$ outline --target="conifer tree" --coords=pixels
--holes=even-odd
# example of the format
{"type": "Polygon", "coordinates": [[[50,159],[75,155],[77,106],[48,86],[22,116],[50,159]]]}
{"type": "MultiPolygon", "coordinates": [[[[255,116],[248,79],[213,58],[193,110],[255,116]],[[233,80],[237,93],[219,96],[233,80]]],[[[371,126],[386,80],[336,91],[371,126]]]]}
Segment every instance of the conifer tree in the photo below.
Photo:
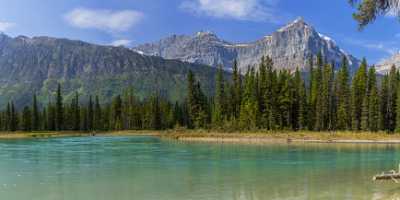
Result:
{"type": "Polygon", "coordinates": [[[232,102],[232,110],[233,114],[232,114],[234,119],[239,119],[241,101],[242,93],[242,87],[241,76],[239,70],[238,71],[237,61],[235,60],[233,65],[232,82],[231,96],[232,102]]]}
{"type": "Polygon", "coordinates": [[[7,104],[6,113],[5,128],[6,131],[10,131],[11,117],[11,106],[9,101],[7,104]]]}
{"type": "Polygon", "coordinates": [[[320,95],[322,84],[322,79],[323,71],[322,69],[324,64],[321,52],[319,52],[317,56],[317,59],[316,68],[313,69],[312,74],[311,87],[312,85],[310,96],[310,108],[312,113],[310,117],[311,121],[314,124],[311,126],[313,130],[321,130],[323,127],[323,119],[324,113],[322,113],[323,105],[323,100],[322,100],[320,95]]]}
{"type": "Polygon", "coordinates": [[[395,130],[396,122],[396,112],[397,94],[398,76],[397,70],[396,70],[395,66],[392,66],[392,67],[389,74],[388,81],[388,94],[387,111],[387,115],[388,131],[392,132],[395,130]]]}
{"type": "Polygon", "coordinates": [[[49,103],[47,107],[47,120],[48,130],[53,131],[57,130],[56,129],[56,110],[54,105],[50,102],[49,103]]]}
{"type": "Polygon", "coordinates": [[[31,131],[32,129],[31,122],[32,124],[32,117],[31,119],[32,114],[30,108],[27,106],[25,106],[23,110],[22,117],[22,126],[24,131],[31,131]]]}
{"type": "Polygon", "coordinates": [[[15,108],[13,101],[11,101],[11,110],[10,123],[9,128],[10,126],[10,131],[16,131],[18,127],[18,114],[15,108]]]}
{"type": "MultiPolygon", "coordinates": [[[[396,126],[395,131],[398,133],[400,133],[400,106],[396,106],[396,126]]],[[[396,105],[400,105],[400,96],[399,98],[400,94],[400,87],[396,88],[398,89],[397,93],[397,97],[396,101],[397,99],[396,105]]]]}
{"type": "Polygon", "coordinates": [[[382,78],[381,86],[380,97],[381,98],[380,105],[380,117],[379,115],[380,121],[380,129],[383,130],[387,130],[389,129],[388,116],[388,111],[389,93],[389,77],[390,76],[386,75],[382,78]]]}
{"type": "Polygon", "coordinates": [[[113,125],[114,129],[119,130],[123,129],[122,128],[122,100],[120,95],[119,95],[115,97],[113,103],[113,125]]]}
{"type": "Polygon", "coordinates": [[[41,129],[44,130],[49,130],[48,123],[48,119],[46,107],[44,107],[42,111],[41,118],[42,119],[41,122],[41,129]]]}
{"type": "Polygon", "coordinates": [[[79,96],[78,92],[75,92],[75,96],[72,101],[72,105],[71,105],[73,113],[73,129],[76,131],[80,130],[81,126],[81,114],[79,102],[79,96]]]}
{"type": "Polygon", "coordinates": [[[364,58],[359,68],[354,76],[352,83],[352,105],[351,109],[352,111],[352,129],[356,131],[360,130],[361,128],[362,107],[364,99],[366,94],[367,80],[367,63],[365,59],[366,58],[364,58]]]}
{"type": "Polygon", "coordinates": [[[369,130],[369,103],[368,105],[369,97],[366,95],[365,95],[362,103],[362,107],[361,120],[361,130],[365,131],[369,130]]]}
{"type": "MultiPolygon", "coordinates": [[[[88,116],[87,107],[83,106],[82,107],[80,110],[81,120],[81,124],[80,126],[82,131],[86,131],[90,130],[88,128],[88,116]]],[[[121,129],[117,127],[116,130],[120,130],[121,129]]]]}
{"type": "Polygon", "coordinates": [[[242,101],[240,111],[240,127],[244,129],[255,129],[257,125],[257,112],[258,110],[256,93],[255,72],[253,68],[249,68],[248,72],[246,73],[245,82],[242,101]]]}
{"type": "Polygon", "coordinates": [[[88,120],[87,122],[88,130],[90,131],[94,130],[94,111],[92,97],[90,94],[87,108],[87,116],[88,120]]]}
{"type": "Polygon", "coordinates": [[[225,90],[225,85],[223,75],[223,71],[222,66],[219,66],[218,69],[216,77],[215,93],[214,98],[213,120],[214,125],[218,127],[222,126],[222,124],[225,118],[226,110],[226,106],[225,99],[226,101],[225,90]]]}
{"type": "Polygon", "coordinates": [[[61,86],[62,85],[58,84],[56,98],[55,116],[56,120],[56,130],[61,131],[59,130],[63,130],[64,120],[64,114],[63,99],[61,90],[61,86]]]}
{"type": "Polygon", "coordinates": [[[94,124],[94,130],[101,130],[103,129],[102,124],[102,109],[99,101],[99,97],[97,95],[95,98],[94,115],[94,120],[93,118],[94,124]]]}
{"type": "Polygon", "coordinates": [[[207,110],[206,106],[207,102],[206,98],[201,88],[200,82],[196,83],[194,75],[191,71],[189,71],[187,79],[188,83],[187,90],[188,94],[187,96],[188,118],[189,128],[203,128],[206,126],[208,117],[206,112],[207,110]]]}
{"type": "Polygon", "coordinates": [[[37,101],[36,92],[33,96],[32,111],[32,130],[36,131],[39,130],[40,126],[39,111],[37,103],[37,101]]]}
{"type": "Polygon", "coordinates": [[[336,104],[337,110],[337,128],[340,130],[346,130],[350,129],[351,125],[350,120],[351,119],[349,109],[350,111],[350,91],[349,84],[350,84],[349,80],[348,63],[347,58],[343,55],[341,66],[338,73],[336,80],[336,98],[337,106],[336,104]]]}
{"type": "Polygon", "coordinates": [[[379,125],[380,119],[379,121],[380,116],[379,113],[380,109],[380,105],[379,98],[376,85],[375,86],[371,88],[371,90],[369,98],[369,118],[368,116],[369,122],[368,121],[369,126],[369,130],[374,132],[379,130],[379,125]]]}
{"type": "Polygon", "coordinates": [[[162,128],[161,115],[160,104],[159,97],[158,95],[154,95],[151,99],[151,105],[150,103],[151,109],[151,114],[150,128],[155,130],[159,130],[162,128]]]}

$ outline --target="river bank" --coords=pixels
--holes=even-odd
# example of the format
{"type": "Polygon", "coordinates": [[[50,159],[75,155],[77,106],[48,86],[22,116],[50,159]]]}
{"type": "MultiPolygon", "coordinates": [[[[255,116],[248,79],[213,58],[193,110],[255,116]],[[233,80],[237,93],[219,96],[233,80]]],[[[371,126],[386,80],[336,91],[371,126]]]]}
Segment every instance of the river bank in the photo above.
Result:
{"type": "Polygon", "coordinates": [[[201,131],[191,130],[189,131],[170,131],[164,134],[160,134],[161,136],[181,141],[204,142],[229,143],[254,143],[258,144],[267,143],[365,143],[400,144],[400,134],[389,134],[385,132],[352,132],[348,131],[340,132],[310,132],[306,131],[302,132],[291,132],[279,131],[275,132],[269,131],[261,132],[263,131],[247,132],[236,132],[232,133],[216,131],[201,131]]]}
{"type": "Polygon", "coordinates": [[[140,135],[147,136],[159,136],[161,132],[157,131],[156,132],[152,131],[133,131],[129,130],[131,131],[120,131],[98,132],[88,132],[66,131],[54,131],[44,132],[40,131],[34,132],[0,132],[0,140],[3,139],[18,139],[39,138],[44,138],[65,137],[77,137],[98,136],[142,136],[140,135]]]}
{"type": "Polygon", "coordinates": [[[302,143],[365,143],[400,144],[400,134],[389,134],[385,132],[352,132],[348,131],[340,132],[316,132],[302,131],[298,132],[284,131],[278,131],[274,132],[270,131],[258,131],[236,132],[229,132],[210,130],[192,130],[180,129],[178,130],[166,130],[162,131],[144,130],[128,130],[120,131],[98,132],[83,132],[69,131],[39,132],[0,132],[0,139],[16,139],[39,138],[68,137],[106,136],[153,136],[165,139],[171,139],[181,141],[204,142],[227,143],[302,143]]]}

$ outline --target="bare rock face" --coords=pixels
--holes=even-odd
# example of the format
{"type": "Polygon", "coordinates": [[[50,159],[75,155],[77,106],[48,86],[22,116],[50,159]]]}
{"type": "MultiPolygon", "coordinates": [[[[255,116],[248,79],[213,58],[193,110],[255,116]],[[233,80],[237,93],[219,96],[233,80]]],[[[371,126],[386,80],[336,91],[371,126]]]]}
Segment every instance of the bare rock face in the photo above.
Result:
{"type": "Polygon", "coordinates": [[[394,67],[399,68],[400,66],[400,53],[397,53],[391,56],[391,57],[380,62],[376,65],[376,69],[377,73],[381,74],[385,74],[389,72],[392,66],[396,66],[394,67]]]}
{"type": "Polygon", "coordinates": [[[238,61],[239,69],[243,72],[247,71],[248,66],[253,66],[257,68],[262,56],[269,56],[273,59],[275,67],[279,69],[284,69],[293,70],[298,68],[306,72],[309,56],[315,56],[320,50],[327,61],[336,63],[340,63],[343,56],[347,57],[352,70],[356,69],[359,64],[359,60],[348,54],[344,50],[340,49],[332,39],[319,33],[311,26],[305,22],[301,17],[279,29],[271,34],[251,43],[238,44],[225,41],[218,38],[213,32],[200,32],[192,36],[180,35],[174,35],[154,43],[143,44],[132,49],[136,51],[148,55],[159,56],[168,59],[176,59],[187,62],[204,64],[212,66],[223,65],[225,69],[230,70],[235,59],[238,61]]]}

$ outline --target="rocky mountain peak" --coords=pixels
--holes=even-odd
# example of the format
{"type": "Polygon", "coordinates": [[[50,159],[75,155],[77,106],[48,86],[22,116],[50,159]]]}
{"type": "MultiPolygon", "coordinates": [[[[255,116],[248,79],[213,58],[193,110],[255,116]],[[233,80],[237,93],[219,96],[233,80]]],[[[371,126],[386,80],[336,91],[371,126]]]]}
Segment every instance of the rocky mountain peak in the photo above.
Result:
{"type": "Polygon", "coordinates": [[[308,25],[302,17],[298,17],[298,18],[277,30],[277,32],[282,32],[287,31],[293,29],[313,29],[312,26],[308,25]]]}
{"type": "Polygon", "coordinates": [[[168,59],[176,59],[188,62],[203,64],[214,66],[223,65],[226,70],[231,69],[234,60],[237,60],[239,69],[243,72],[250,66],[258,67],[259,62],[263,56],[270,56],[274,62],[274,67],[278,69],[284,69],[293,70],[297,68],[306,70],[309,57],[314,56],[321,52],[324,57],[330,62],[340,63],[343,56],[347,57],[350,65],[353,69],[358,67],[359,60],[353,57],[340,48],[331,38],[316,31],[316,29],[305,21],[301,16],[281,28],[262,38],[253,42],[243,43],[231,43],[217,37],[217,35],[210,31],[197,32],[194,36],[182,36],[182,38],[168,39],[163,39],[158,42],[145,44],[134,48],[134,50],[143,52],[146,55],[156,55],[168,59]]]}
{"type": "Polygon", "coordinates": [[[211,31],[201,31],[197,32],[195,36],[200,38],[205,37],[217,37],[215,33],[211,31]]]}
{"type": "Polygon", "coordinates": [[[388,58],[383,60],[376,65],[376,69],[377,73],[382,74],[384,74],[388,73],[393,65],[397,68],[399,68],[400,66],[400,52],[393,54],[392,56],[388,58]]]}

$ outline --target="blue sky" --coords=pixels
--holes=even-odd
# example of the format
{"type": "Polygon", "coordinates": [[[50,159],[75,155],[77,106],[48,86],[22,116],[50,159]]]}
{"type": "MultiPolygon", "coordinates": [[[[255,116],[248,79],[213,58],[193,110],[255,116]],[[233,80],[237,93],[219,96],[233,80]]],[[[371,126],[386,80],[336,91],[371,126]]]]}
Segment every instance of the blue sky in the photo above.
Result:
{"type": "Polygon", "coordinates": [[[339,46],[359,58],[366,57],[370,63],[374,63],[400,50],[400,24],[398,19],[389,16],[380,18],[374,23],[361,32],[357,31],[357,25],[350,16],[354,10],[347,4],[347,0],[324,1],[318,0],[105,0],[101,1],[97,0],[0,0],[0,30],[12,36],[24,35],[29,36],[47,36],[77,39],[99,44],[120,44],[132,46],[146,42],[156,41],[161,38],[173,34],[193,34],[198,31],[207,30],[215,32],[219,37],[232,42],[244,42],[253,41],[269,34],[273,31],[300,16],[322,33],[334,39],[339,46]]]}

